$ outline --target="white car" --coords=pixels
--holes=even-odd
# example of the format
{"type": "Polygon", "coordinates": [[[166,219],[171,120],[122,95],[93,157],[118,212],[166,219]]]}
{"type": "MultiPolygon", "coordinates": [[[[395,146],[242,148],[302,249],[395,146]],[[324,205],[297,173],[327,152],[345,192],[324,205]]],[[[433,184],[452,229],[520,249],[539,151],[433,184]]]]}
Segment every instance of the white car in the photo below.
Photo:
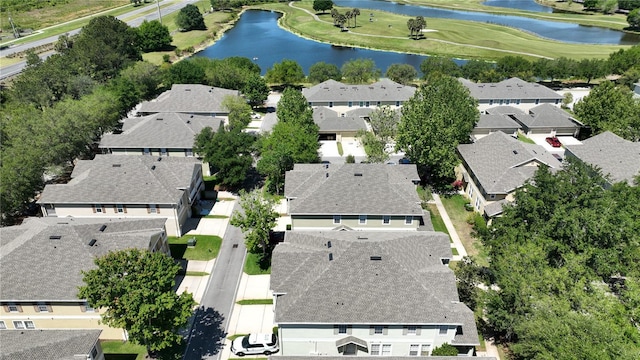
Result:
{"type": "Polygon", "coordinates": [[[279,351],[277,336],[273,334],[255,333],[257,334],[251,334],[237,338],[232,341],[231,350],[235,355],[239,356],[260,354],[269,355],[279,351]]]}

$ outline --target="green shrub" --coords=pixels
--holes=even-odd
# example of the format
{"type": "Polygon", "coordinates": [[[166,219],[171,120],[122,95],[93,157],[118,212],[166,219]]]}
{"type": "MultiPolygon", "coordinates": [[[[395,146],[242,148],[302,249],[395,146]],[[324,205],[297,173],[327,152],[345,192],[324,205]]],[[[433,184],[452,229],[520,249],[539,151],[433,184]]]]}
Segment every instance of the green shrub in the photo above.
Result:
{"type": "Polygon", "coordinates": [[[446,343],[439,346],[441,347],[436,347],[433,351],[431,355],[434,356],[457,356],[458,354],[458,349],[453,346],[447,343],[446,343]]]}

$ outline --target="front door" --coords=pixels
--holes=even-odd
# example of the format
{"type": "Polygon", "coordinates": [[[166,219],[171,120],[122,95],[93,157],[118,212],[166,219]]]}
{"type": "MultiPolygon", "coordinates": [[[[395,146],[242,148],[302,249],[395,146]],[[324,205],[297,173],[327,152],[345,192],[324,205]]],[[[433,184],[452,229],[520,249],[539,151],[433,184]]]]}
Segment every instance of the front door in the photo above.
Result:
{"type": "Polygon", "coordinates": [[[345,349],[343,355],[356,355],[357,351],[357,345],[352,343],[350,343],[345,345],[345,349]]]}

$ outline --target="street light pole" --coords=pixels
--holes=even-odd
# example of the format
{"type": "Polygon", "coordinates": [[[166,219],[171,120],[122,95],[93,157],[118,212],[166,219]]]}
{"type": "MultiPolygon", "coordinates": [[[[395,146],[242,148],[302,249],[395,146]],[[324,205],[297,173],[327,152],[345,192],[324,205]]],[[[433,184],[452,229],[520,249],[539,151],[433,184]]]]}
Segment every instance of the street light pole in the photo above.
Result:
{"type": "Polygon", "coordinates": [[[160,8],[159,4],[160,0],[158,0],[156,1],[157,5],[159,20],[159,21],[162,25],[162,20],[160,8]]]}

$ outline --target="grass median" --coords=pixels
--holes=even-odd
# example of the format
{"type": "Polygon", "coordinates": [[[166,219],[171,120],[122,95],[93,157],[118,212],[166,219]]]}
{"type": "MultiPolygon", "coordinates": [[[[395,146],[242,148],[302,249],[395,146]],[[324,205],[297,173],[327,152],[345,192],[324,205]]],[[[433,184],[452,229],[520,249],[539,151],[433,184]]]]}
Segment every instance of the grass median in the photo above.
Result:
{"type": "Polygon", "coordinates": [[[171,254],[175,259],[182,259],[207,261],[216,258],[218,254],[222,241],[220,237],[212,235],[185,235],[179,238],[175,237],[168,237],[171,254]],[[195,238],[197,244],[193,247],[189,247],[188,242],[191,238],[195,238]]]}

